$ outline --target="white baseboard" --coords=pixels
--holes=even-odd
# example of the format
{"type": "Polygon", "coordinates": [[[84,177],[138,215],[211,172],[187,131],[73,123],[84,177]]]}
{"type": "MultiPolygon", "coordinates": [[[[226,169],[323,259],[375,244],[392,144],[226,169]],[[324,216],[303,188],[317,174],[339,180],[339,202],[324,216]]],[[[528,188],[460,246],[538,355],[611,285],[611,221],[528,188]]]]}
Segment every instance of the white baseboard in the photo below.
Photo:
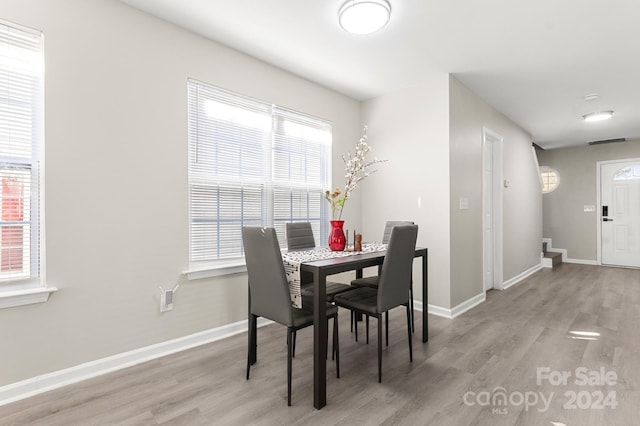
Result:
{"type": "MultiPolygon", "coordinates": [[[[449,319],[452,319],[464,313],[483,302],[486,300],[486,294],[483,292],[459,304],[451,309],[445,308],[435,305],[428,304],[428,313],[449,319]]],[[[421,311],[423,310],[422,302],[414,300],[414,309],[421,311]]]]}
{"type": "MultiPolygon", "coordinates": [[[[463,314],[486,300],[486,293],[483,292],[461,303],[450,309],[434,305],[428,305],[428,313],[442,317],[452,319],[463,314]]],[[[542,261],[541,263],[532,267],[518,275],[504,282],[502,286],[502,291],[518,283],[543,268],[542,261]]],[[[422,311],[422,303],[418,301],[414,301],[414,308],[418,310],[422,311]]]]}
{"type": "Polygon", "coordinates": [[[592,260],[576,259],[567,258],[562,260],[564,261],[562,262],[569,263],[577,264],[592,265],[599,265],[599,264],[596,260],[592,260]]]}
{"type": "Polygon", "coordinates": [[[451,309],[452,317],[454,318],[468,311],[474,307],[482,303],[486,300],[486,292],[483,292],[457,305],[451,309]]]}
{"type": "MultiPolygon", "coordinates": [[[[45,374],[11,384],[0,387],[0,406],[68,385],[125,368],[201,345],[209,343],[247,331],[247,321],[241,321],[175,339],[89,362],[54,372],[45,374]]],[[[273,322],[260,318],[258,318],[258,328],[273,322]]]]}
{"type": "Polygon", "coordinates": [[[542,269],[543,265],[542,262],[539,264],[534,266],[512,278],[502,283],[502,290],[505,290],[514,285],[520,282],[534,273],[542,269]]]}

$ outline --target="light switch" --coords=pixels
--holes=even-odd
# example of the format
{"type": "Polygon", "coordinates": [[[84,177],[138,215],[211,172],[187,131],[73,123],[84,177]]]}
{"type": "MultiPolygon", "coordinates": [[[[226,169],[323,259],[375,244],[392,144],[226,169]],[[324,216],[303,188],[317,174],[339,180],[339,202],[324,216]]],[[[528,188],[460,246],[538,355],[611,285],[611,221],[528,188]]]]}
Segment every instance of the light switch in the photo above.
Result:
{"type": "Polygon", "coordinates": [[[468,209],[469,207],[469,203],[468,198],[464,197],[460,197],[459,202],[459,209],[461,210],[468,209]]]}
{"type": "Polygon", "coordinates": [[[584,212],[595,212],[595,205],[584,205],[584,212]]]}

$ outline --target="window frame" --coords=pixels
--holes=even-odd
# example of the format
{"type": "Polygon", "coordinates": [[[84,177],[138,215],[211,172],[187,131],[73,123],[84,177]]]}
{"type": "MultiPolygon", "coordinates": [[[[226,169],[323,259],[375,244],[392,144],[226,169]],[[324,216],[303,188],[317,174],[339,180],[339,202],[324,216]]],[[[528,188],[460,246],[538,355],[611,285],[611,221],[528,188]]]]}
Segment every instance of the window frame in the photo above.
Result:
{"type": "MultiPolygon", "coordinates": [[[[29,107],[22,114],[26,114],[31,121],[30,131],[26,132],[30,141],[29,156],[21,155],[19,151],[11,152],[25,145],[7,139],[2,143],[4,155],[0,157],[0,163],[9,176],[12,169],[21,169],[28,170],[28,177],[20,180],[21,192],[26,184],[29,189],[29,198],[20,202],[19,210],[29,211],[28,218],[21,218],[15,222],[8,219],[8,226],[29,226],[28,239],[22,230],[21,252],[28,253],[29,270],[27,275],[15,278],[9,277],[0,283],[0,309],[36,303],[46,302],[57,288],[47,286],[45,270],[44,192],[44,37],[42,31],[30,28],[0,19],[0,42],[6,50],[7,62],[0,64],[3,73],[7,79],[4,88],[6,95],[2,101],[7,107],[5,118],[12,120],[11,104],[16,101],[29,107]],[[10,94],[20,83],[31,80],[33,85],[25,85],[30,88],[19,96],[10,94]],[[18,97],[26,97],[30,99],[28,104],[18,97]]],[[[8,121],[5,128],[11,128],[8,121]]]]}
{"type": "Polygon", "coordinates": [[[540,166],[540,177],[542,182],[542,186],[541,190],[542,194],[548,194],[554,191],[559,187],[560,183],[560,175],[558,171],[548,166],[540,166]],[[552,188],[545,179],[544,174],[554,174],[556,180],[555,184],[552,188]],[[546,191],[545,186],[550,186],[546,191]]]}
{"type": "Polygon", "coordinates": [[[620,169],[614,174],[613,181],[621,181],[636,180],[640,179],[640,164],[636,165],[624,167],[620,169]],[[625,173],[628,169],[630,173],[625,173]]]}
{"type": "MultiPolygon", "coordinates": [[[[331,186],[331,166],[332,126],[329,121],[259,100],[190,78],[187,82],[188,96],[189,155],[188,162],[189,218],[189,267],[184,273],[190,280],[246,271],[242,246],[238,254],[232,257],[213,258],[198,260],[194,260],[194,219],[193,208],[198,203],[193,201],[194,185],[203,184],[201,172],[196,171],[193,163],[200,153],[195,153],[193,147],[201,143],[198,138],[211,138],[210,144],[217,144],[210,135],[204,135],[196,126],[206,126],[202,117],[206,97],[195,99],[191,95],[203,96],[198,90],[204,87],[209,93],[218,94],[223,98],[229,96],[234,106],[255,103],[268,110],[270,124],[267,138],[262,140],[262,175],[257,179],[250,178],[245,181],[238,177],[229,180],[218,176],[210,182],[240,186],[251,183],[261,186],[263,193],[263,210],[259,226],[270,226],[279,229],[279,241],[282,248],[286,248],[286,239],[284,233],[285,223],[298,220],[309,220],[312,216],[316,224],[316,242],[327,240],[329,231],[328,227],[330,212],[327,204],[324,200],[324,191],[331,186]],[[277,167],[281,162],[276,163],[276,158],[283,153],[287,156],[297,156],[305,161],[315,158],[308,149],[318,149],[320,159],[313,169],[316,173],[310,178],[307,173],[309,167],[298,168],[297,180],[290,177],[297,172],[292,167],[293,162],[284,168],[277,167]],[[292,203],[289,207],[292,212],[287,216],[286,209],[276,209],[276,198],[286,192],[291,195],[292,203]],[[299,124],[302,128],[301,136],[297,138],[286,134],[285,126],[299,124]],[[303,209],[306,201],[306,215],[296,216],[293,212],[303,209]],[[319,133],[314,136],[305,136],[307,131],[312,134],[319,129],[319,133]],[[323,134],[327,139],[314,141],[314,137],[320,138],[323,134]],[[283,169],[288,174],[288,178],[282,176],[283,169]],[[310,214],[309,204],[314,205],[310,214]],[[293,141],[294,145],[288,146],[293,141]]],[[[220,165],[212,165],[212,169],[220,170],[220,165]]],[[[237,241],[241,241],[241,236],[238,231],[237,241]]],[[[215,208],[219,209],[221,205],[217,204],[215,208]]],[[[214,102],[220,101],[214,98],[214,102]]]]}

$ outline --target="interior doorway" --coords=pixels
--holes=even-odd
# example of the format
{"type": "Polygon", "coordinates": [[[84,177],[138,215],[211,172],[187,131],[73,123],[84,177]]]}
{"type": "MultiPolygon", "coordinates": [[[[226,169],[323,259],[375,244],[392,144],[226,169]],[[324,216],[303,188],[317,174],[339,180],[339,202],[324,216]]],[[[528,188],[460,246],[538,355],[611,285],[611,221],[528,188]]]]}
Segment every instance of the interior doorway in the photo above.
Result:
{"type": "Polygon", "coordinates": [[[482,179],[483,195],[483,283],[485,292],[491,289],[502,289],[502,178],[502,150],[503,138],[496,133],[483,127],[482,153],[483,159],[483,175],[482,179]]]}
{"type": "Polygon", "coordinates": [[[603,265],[640,268],[640,159],[627,159],[623,160],[598,162],[598,203],[599,207],[598,218],[598,255],[599,263],[603,265]]]}

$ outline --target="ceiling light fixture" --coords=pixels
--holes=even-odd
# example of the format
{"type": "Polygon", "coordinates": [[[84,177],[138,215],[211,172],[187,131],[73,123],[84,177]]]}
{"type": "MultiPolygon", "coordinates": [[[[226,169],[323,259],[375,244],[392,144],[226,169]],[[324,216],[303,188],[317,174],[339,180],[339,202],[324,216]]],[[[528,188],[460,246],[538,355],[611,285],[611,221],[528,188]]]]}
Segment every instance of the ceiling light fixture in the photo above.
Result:
{"type": "Polygon", "coordinates": [[[612,110],[605,110],[603,111],[599,111],[590,113],[583,115],[583,117],[584,121],[589,122],[594,122],[601,121],[609,119],[614,115],[614,111],[612,110]]]}
{"type": "Polygon", "coordinates": [[[346,31],[355,34],[361,35],[373,33],[384,27],[390,19],[391,7],[387,0],[349,0],[343,4],[339,11],[338,17],[340,26],[346,31]]]}

